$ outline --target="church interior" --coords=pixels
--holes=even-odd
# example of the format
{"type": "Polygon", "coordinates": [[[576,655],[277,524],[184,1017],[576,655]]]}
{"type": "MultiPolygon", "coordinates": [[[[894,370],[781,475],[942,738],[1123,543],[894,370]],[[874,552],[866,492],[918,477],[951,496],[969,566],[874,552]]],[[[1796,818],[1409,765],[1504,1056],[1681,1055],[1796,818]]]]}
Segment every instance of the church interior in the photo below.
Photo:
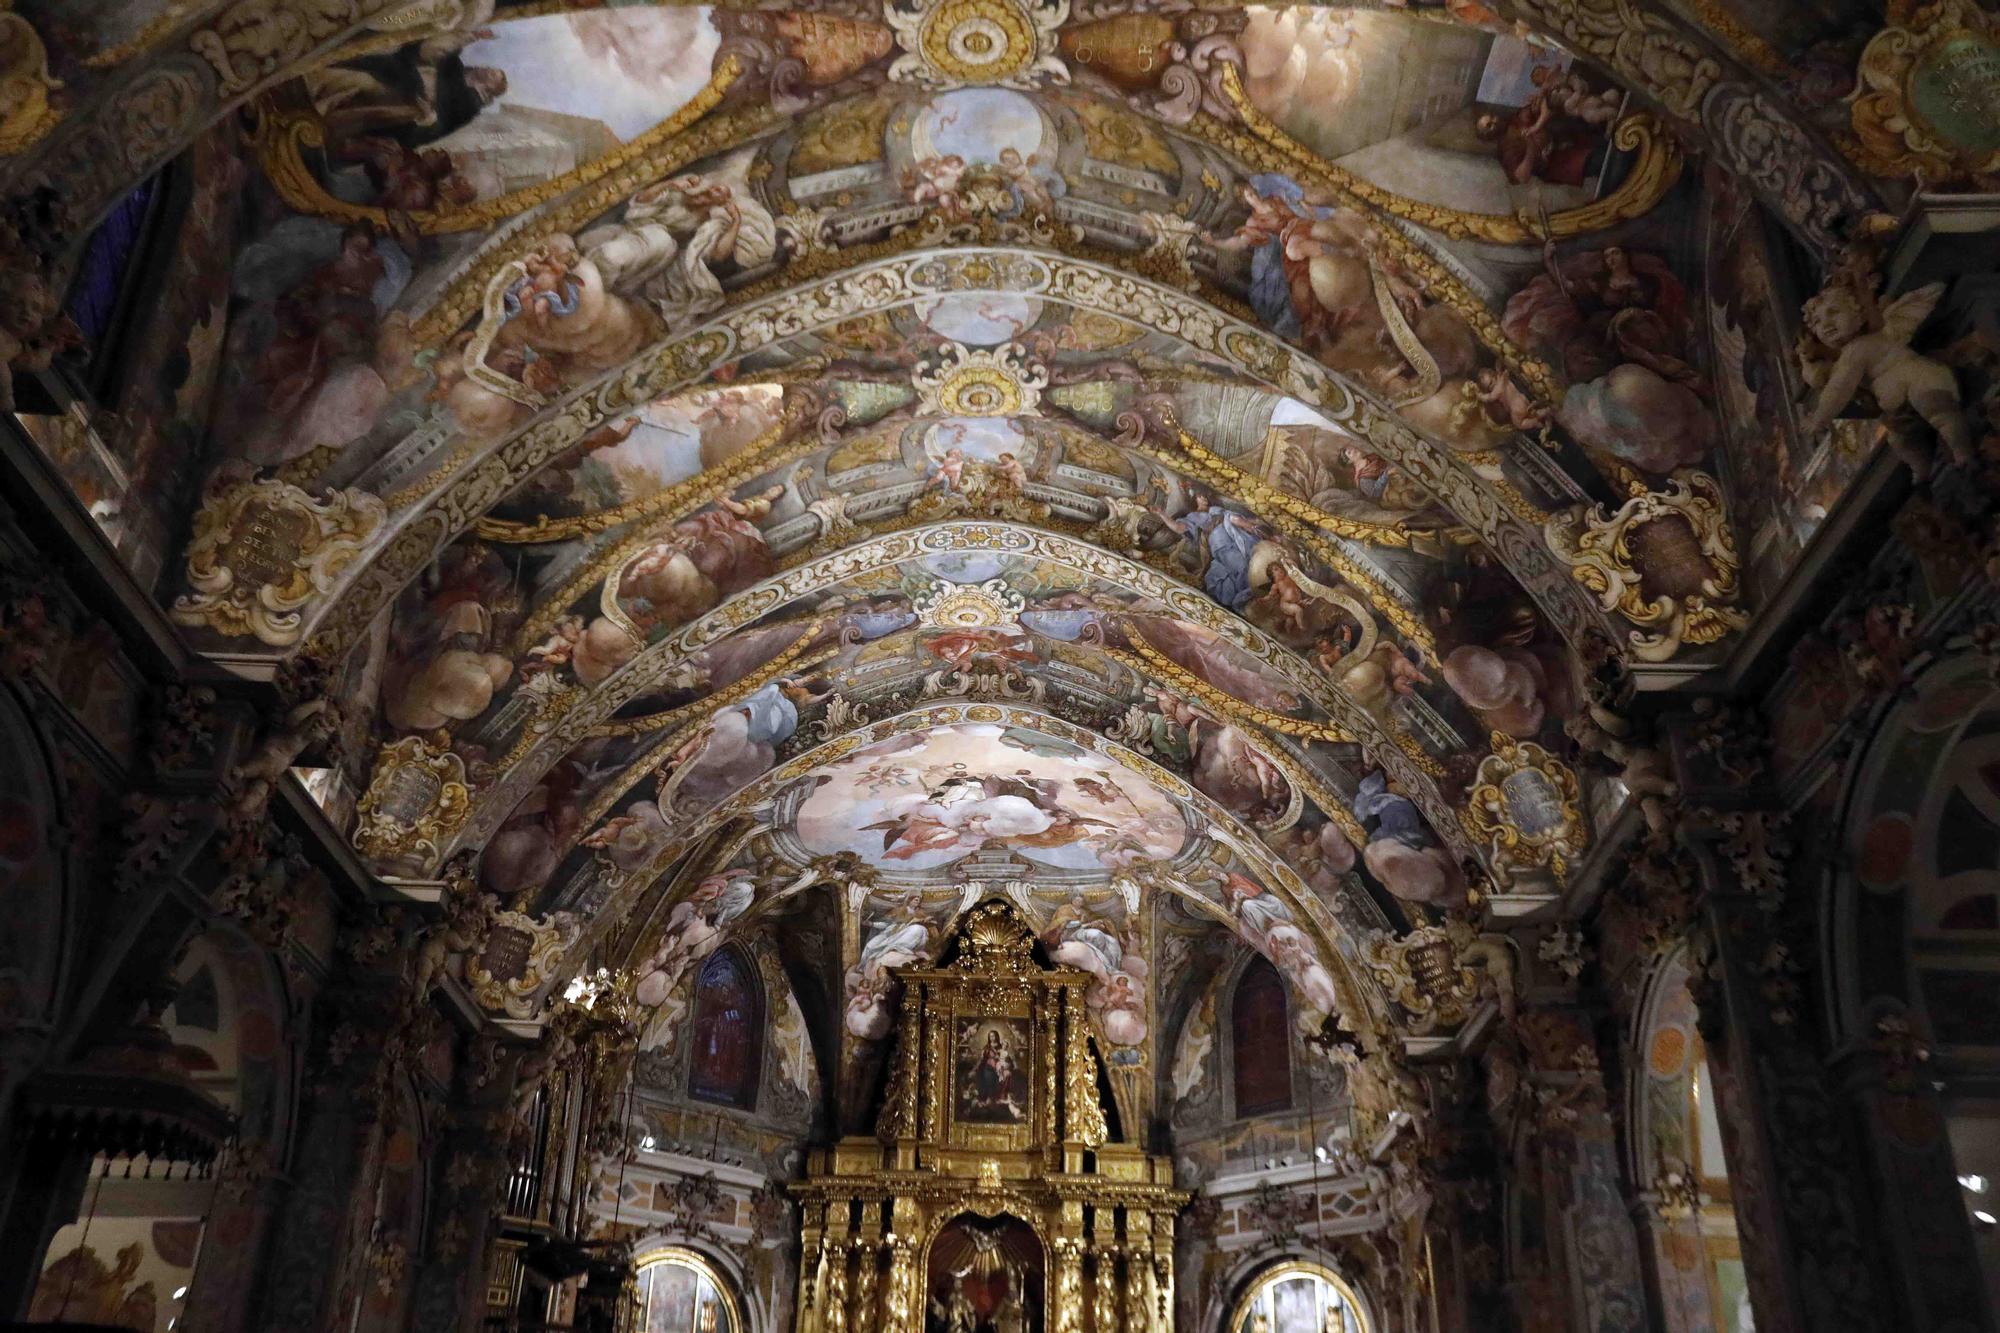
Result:
{"type": "Polygon", "coordinates": [[[1982,0],[88,0],[0,0],[0,1330],[374,1333],[1995,1333],[2000,1301],[2000,17],[1982,0]]]}

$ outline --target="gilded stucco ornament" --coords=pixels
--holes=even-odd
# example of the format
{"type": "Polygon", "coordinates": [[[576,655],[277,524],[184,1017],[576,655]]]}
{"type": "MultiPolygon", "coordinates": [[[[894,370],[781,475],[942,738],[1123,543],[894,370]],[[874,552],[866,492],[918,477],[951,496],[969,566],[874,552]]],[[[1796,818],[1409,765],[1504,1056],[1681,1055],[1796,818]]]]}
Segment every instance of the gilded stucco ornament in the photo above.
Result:
{"type": "Polygon", "coordinates": [[[334,590],[344,570],[358,558],[387,515],[380,498],[360,490],[332,490],[319,499],[290,483],[269,479],[232,484],[220,473],[206,490],[187,555],[186,579],[192,591],[176,598],[171,614],[179,624],[205,627],[231,637],[251,635],[271,647],[286,648],[300,641],[306,605],[334,590]]]}
{"type": "Polygon", "coordinates": [[[555,978],[564,955],[582,931],[573,914],[557,912],[544,922],[514,909],[496,913],[482,951],[465,961],[465,981],[474,1001],[487,1010],[521,1020],[534,1019],[543,1005],[543,992],[555,978]]]}
{"type": "Polygon", "coordinates": [[[1600,506],[1552,517],[1543,525],[1549,548],[1568,564],[1576,581],[1595,594],[1604,610],[1615,612],[1638,627],[1627,634],[1631,656],[1646,662],[1668,661],[1685,645],[1704,646],[1747,624],[1747,616],[1737,604],[1739,563],[1718,483],[1705,473],[1692,472],[1670,481],[1667,489],[1633,496],[1610,515],[1600,506]]]}
{"type": "Polygon", "coordinates": [[[1756,84],[1718,59],[1713,39],[1668,10],[1636,0],[1500,0],[1497,7],[1505,19],[1523,20],[1579,57],[1595,62],[1678,119],[1702,127],[1718,162],[1753,183],[1759,194],[1815,248],[1828,253],[1837,246],[1839,220],[1865,208],[1869,199],[1841,159],[1814,140],[1787,104],[1765,97],[1756,84]]]}
{"type": "Polygon", "coordinates": [[[1494,872],[1504,885],[1525,872],[1547,872],[1559,882],[1565,880],[1570,862],[1586,848],[1588,840],[1577,779],[1570,769],[1538,744],[1517,741],[1497,731],[1492,738],[1494,752],[1480,763],[1463,818],[1473,836],[1487,843],[1494,872]]]}
{"type": "Polygon", "coordinates": [[[1990,187],[2000,171],[2000,21],[1969,0],[1942,0],[1928,5],[1891,4],[1892,25],[1877,34],[1863,50],[1857,69],[1857,90],[1850,100],[1854,158],[1869,172],[1890,177],[1922,177],[1930,186],[1965,181],[1990,187]]]}
{"type": "Polygon", "coordinates": [[[356,848],[375,863],[407,873],[425,870],[437,862],[470,813],[470,795],[463,762],[454,752],[434,750],[420,737],[406,737],[380,750],[368,787],[359,800],[353,842],[356,848]]]}
{"type": "Polygon", "coordinates": [[[916,368],[910,381],[918,394],[921,413],[946,416],[1013,416],[1034,414],[1049,380],[1049,368],[1032,359],[1018,343],[991,349],[972,349],[951,342],[916,368]]]}
{"type": "Polygon", "coordinates": [[[978,585],[954,584],[939,580],[912,599],[912,607],[922,625],[928,628],[982,628],[1014,624],[1026,603],[1023,595],[1009,586],[1005,578],[995,578],[978,585]]]}
{"type": "Polygon", "coordinates": [[[1469,1018],[1480,991],[1479,974],[1467,964],[1445,927],[1424,924],[1401,938],[1384,935],[1367,943],[1362,954],[1393,999],[1412,1015],[1411,1033],[1422,1035],[1443,1027],[1455,1027],[1469,1018]]]}
{"type": "Polygon", "coordinates": [[[26,19],[7,10],[7,0],[0,0],[0,157],[21,153],[44,138],[61,119],[61,113],[51,102],[50,94],[64,86],[50,75],[47,50],[39,34],[26,19]]]}
{"type": "Polygon", "coordinates": [[[1057,32],[1069,14],[1069,0],[901,0],[885,5],[884,16],[904,52],[890,68],[891,79],[940,87],[988,84],[1028,86],[1045,79],[1067,84],[1069,71],[1056,54],[1057,32]]]}

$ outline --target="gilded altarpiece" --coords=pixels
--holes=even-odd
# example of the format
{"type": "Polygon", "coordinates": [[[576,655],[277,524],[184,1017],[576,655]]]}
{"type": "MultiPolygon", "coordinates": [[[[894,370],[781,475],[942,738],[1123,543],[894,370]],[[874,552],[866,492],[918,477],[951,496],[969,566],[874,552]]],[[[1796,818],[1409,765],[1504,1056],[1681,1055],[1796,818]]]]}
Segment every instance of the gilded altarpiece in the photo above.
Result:
{"type": "Polygon", "coordinates": [[[1114,1333],[1171,1328],[1174,1218],[1190,1196],[1172,1185],[1172,1161],[1111,1139],[1085,1010],[1086,972],[1037,963],[1033,935],[1007,903],[996,898],[969,912],[942,967],[899,969],[902,999],[891,1073],[873,1137],[853,1136],[813,1155],[806,1180],[792,1187],[801,1204],[802,1257],[796,1328],[801,1333],[959,1333],[1114,1333]]]}

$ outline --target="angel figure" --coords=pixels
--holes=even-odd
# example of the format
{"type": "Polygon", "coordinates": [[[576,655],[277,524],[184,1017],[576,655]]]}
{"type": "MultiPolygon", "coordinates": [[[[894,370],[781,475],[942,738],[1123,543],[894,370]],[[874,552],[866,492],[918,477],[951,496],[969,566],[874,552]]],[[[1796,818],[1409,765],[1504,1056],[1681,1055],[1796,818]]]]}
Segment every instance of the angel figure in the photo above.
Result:
{"type": "Polygon", "coordinates": [[[408,1014],[420,1013],[431,993],[446,974],[453,955],[472,956],[484,949],[500,907],[497,896],[478,892],[475,878],[467,865],[457,863],[447,868],[443,918],[424,932],[413,963],[412,983],[406,998],[408,1014]]]}
{"type": "MultiPolygon", "coordinates": [[[[1949,367],[1910,348],[1910,340],[1936,307],[1945,289],[1942,281],[1922,286],[1877,309],[1873,294],[1850,274],[1840,276],[1807,302],[1803,314],[1808,333],[1833,356],[1830,366],[1824,358],[1803,355],[1805,380],[1818,394],[1802,430],[1810,437],[1819,435],[1850,402],[1865,383],[1882,411],[1890,414],[1908,405],[1934,429],[1956,462],[1970,463],[1972,455],[1970,429],[1954,374],[1949,367]]],[[[1900,431],[1890,431],[1889,438],[1919,481],[1929,474],[1931,460],[1900,431]]]]}

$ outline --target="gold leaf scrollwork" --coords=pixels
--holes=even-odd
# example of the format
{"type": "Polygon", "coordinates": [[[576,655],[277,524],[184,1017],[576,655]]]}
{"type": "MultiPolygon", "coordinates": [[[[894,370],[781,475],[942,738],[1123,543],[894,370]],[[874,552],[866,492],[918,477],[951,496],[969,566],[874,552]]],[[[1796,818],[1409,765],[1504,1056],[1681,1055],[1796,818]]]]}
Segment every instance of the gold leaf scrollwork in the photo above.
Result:
{"type": "Polygon", "coordinates": [[[1569,863],[1586,848],[1588,835],[1582,813],[1579,784],[1573,772],[1552,754],[1533,742],[1519,742],[1497,731],[1493,736],[1493,753],[1481,762],[1462,818],[1470,833],[1487,844],[1494,873],[1504,885],[1523,872],[1546,871],[1558,884],[1566,880],[1569,863]]]}
{"type": "Polygon", "coordinates": [[[1842,146],[1864,170],[1887,177],[1922,177],[1933,185],[2000,173],[2000,39],[2000,22],[1968,0],[1940,0],[1905,13],[1890,12],[1898,21],[1875,35],[1863,50],[1857,69],[1857,91],[1850,101],[1853,138],[1842,146]]]}
{"type": "Polygon", "coordinates": [[[47,50],[39,34],[25,18],[7,11],[8,0],[0,0],[0,157],[19,154],[42,140],[62,118],[62,113],[51,103],[50,93],[64,86],[50,75],[47,50]]]}
{"type": "Polygon", "coordinates": [[[580,934],[581,926],[570,913],[556,913],[545,923],[516,910],[498,912],[483,951],[465,961],[465,981],[474,1001],[486,1010],[520,1020],[534,1019],[540,1007],[542,989],[553,979],[564,953],[580,934]]]}
{"type": "Polygon", "coordinates": [[[1644,215],[1660,202],[1679,179],[1685,162],[1676,137],[1653,114],[1642,112],[1621,119],[1612,130],[1611,141],[1616,148],[1637,154],[1630,170],[1612,193],[1586,204],[1539,217],[1529,213],[1481,215],[1397,194],[1319,157],[1294,141],[1255,107],[1236,79],[1224,83],[1232,105],[1252,133],[1287,156],[1310,158],[1313,171],[1366,203],[1386,213],[1455,239],[1514,245],[1533,244],[1597,232],[1644,215]]]}
{"type": "Polygon", "coordinates": [[[906,0],[885,6],[884,13],[905,53],[889,69],[892,80],[945,87],[985,84],[1024,85],[1041,76],[1067,83],[1068,71],[1055,54],[1057,31],[1070,10],[1066,0],[906,0]]]}
{"type": "Polygon", "coordinates": [[[1551,517],[1543,527],[1549,547],[1569,565],[1576,581],[1597,596],[1600,605],[1639,626],[1628,635],[1634,658],[1654,663],[1671,659],[1683,645],[1711,644],[1747,624],[1746,614],[1736,605],[1739,589],[1739,562],[1718,482],[1707,474],[1696,472],[1671,480],[1667,489],[1634,496],[1609,515],[1600,507],[1551,517]]]}
{"type": "Polygon", "coordinates": [[[406,737],[380,750],[369,785],[358,803],[353,845],[376,863],[406,872],[426,870],[435,864],[470,813],[470,795],[463,762],[455,752],[432,750],[421,737],[406,737]]]}
{"type": "Polygon", "coordinates": [[[1362,956],[1382,980],[1391,997],[1412,1016],[1411,1030],[1419,1035],[1442,1027],[1454,1027],[1468,1020],[1479,993],[1479,976],[1473,969],[1465,966],[1445,928],[1426,924],[1400,938],[1384,935],[1367,943],[1362,956]]]}
{"type": "Polygon", "coordinates": [[[1081,1014],[1073,1014],[1076,1025],[1071,1034],[1071,1048],[1066,1073],[1065,1104],[1069,1117],[1069,1137],[1091,1148],[1101,1146],[1108,1139],[1108,1126],[1101,1103],[1098,1082],[1098,1062],[1081,1028],[1081,1014]]]}
{"type": "Polygon", "coordinates": [[[232,485],[219,476],[206,490],[187,552],[185,576],[191,591],[175,599],[170,615],[179,624],[205,627],[234,638],[249,635],[272,647],[289,648],[303,636],[305,606],[334,590],[339,578],[382,525],[387,511],[380,498],[361,490],[330,491],[321,499],[282,481],[266,479],[232,485]]]}

